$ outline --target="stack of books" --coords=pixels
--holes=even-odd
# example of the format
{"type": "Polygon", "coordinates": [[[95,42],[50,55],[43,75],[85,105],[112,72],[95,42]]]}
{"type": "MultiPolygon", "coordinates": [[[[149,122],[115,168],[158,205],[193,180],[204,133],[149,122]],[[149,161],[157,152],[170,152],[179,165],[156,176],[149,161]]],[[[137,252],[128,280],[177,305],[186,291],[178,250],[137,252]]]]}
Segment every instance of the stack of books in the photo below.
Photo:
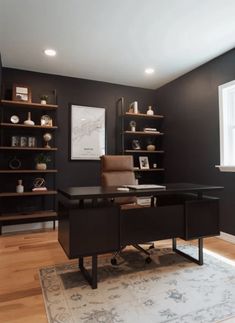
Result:
{"type": "Polygon", "coordinates": [[[158,132],[156,128],[152,128],[146,127],[142,129],[144,130],[142,131],[147,132],[154,132],[159,133],[159,130],[158,132]]]}

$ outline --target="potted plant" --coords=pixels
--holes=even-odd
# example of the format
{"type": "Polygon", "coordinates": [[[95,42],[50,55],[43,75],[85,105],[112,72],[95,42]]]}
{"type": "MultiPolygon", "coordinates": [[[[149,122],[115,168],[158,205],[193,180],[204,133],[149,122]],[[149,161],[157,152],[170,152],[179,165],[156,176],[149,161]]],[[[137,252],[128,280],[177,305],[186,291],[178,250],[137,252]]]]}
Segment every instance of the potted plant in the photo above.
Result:
{"type": "Polygon", "coordinates": [[[42,153],[41,153],[37,155],[35,159],[36,165],[36,169],[39,170],[46,170],[47,168],[47,163],[51,161],[51,160],[50,156],[48,156],[42,153]]]}
{"type": "Polygon", "coordinates": [[[42,104],[47,104],[48,96],[49,95],[43,95],[40,97],[41,103],[42,104]]]}

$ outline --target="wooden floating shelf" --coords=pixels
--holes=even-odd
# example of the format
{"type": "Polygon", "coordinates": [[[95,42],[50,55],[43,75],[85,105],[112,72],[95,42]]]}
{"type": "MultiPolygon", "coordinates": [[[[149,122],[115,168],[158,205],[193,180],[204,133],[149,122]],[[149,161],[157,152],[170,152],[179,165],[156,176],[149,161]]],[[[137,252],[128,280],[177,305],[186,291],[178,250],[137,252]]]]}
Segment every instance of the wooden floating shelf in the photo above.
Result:
{"type": "Polygon", "coordinates": [[[17,128],[23,128],[38,129],[42,129],[53,130],[59,128],[56,126],[49,126],[33,125],[18,124],[6,123],[0,123],[1,128],[2,127],[17,128]]]}
{"type": "Polygon", "coordinates": [[[134,169],[135,172],[152,172],[163,171],[166,169],[162,168],[154,168],[152,169],[134,169]]]}
{"type": "Polygon", "coordinates": [[[18,150],[39,151],[57,151],[57,148],[50,148],[36,147],[30,148],[32,147],[18,147],[4,146],[0,146],[0,150],[18,150]]]}
{"type": "Polygon", "coordinates": [[[57,173],[58,171],[57,169],[53,169],[39,170],[20,169],[16,169],[18,170],[0,170],[0,174],[13,174],[18,173],[16,174],[31,173],[57,173]]]}
{"type": "Polygon", "coordinates": [[[141,113],[132,113],[126,112],[124,115],[124,116],[133,117],[147,118],[150,119],[161,119],[165,117],[162,115],[149,115],[141,113]]]}
{"type": "Polygon", "coordinates": [[[139,135],[154,136],[160,136],[164,135],[164,133],[156,132],[152,132],[136,131],[124,131],[124,134],[139,135]]]}
{"type": "Polygon", "coordinates": [[[46,105],[38,103],[19,102],[18,101],[6,100],[1,100],[0,103],[3,106],[8,106],[12,107],[17,108],[17,107],[22,108],[47,110],[54,110],[58,108],[58,105],[46,104],[46,105]]]}
{"type": "Polygon", "coordinates": [[[19,197],[30,196],[47,195],[56,195],[57,193],[57,191],[52,190],[49,190],[45,191],[36,191],[32,192],[32,191],[20,193],[14,192],[4,192],[0,193],[0,197],[19,197]]]}
{"type": "Polygon", "coordinates": [[[148,153],[153,154],[162,154],[165,152],[162,150],[157,150],[153,151],[145,150],[139,150],[135,149],[137,150],[125,150],[125,153],[145,153],[150,154],[148,153]]]}
{"type": "Polygon", "coordinates": [[[7,214],[1,214],[0,217],[0,222],[5,221],[24,220],[31,219],[44,218],[48,218],[52,217],[53,218],[57,218],[57,212],[52,210],[44,210],[42,211],[24,212],[11,213],[7,214]]]}

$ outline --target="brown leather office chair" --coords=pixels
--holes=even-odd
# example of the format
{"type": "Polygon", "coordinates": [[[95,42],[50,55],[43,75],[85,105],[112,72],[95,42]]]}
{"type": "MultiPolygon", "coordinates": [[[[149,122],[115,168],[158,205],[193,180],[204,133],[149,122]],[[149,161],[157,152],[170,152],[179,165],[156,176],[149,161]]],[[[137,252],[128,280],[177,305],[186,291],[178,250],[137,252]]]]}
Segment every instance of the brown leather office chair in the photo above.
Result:
{"type": "MultiPolygon", "coordinates": [[[[101,185],[105,187],[110,186],[132,185],[136,184],[134,171],[133,168],[133,156],[123,155],[105,155],[101,157],[101,185]]],[[[115,198],[114,202],[120,204],[121,208],[133,208],[142,207],[137,204],[137,197],[122,197],[120,198],[115,198]]],[[[150,253],[135,243],[133,246],[141,252],[147,255],[146,261],[147,263],[151,262],[150,253]]],[[[117,252],[111,260],[111,264],[117,264],[116,257],[118,253],[117,252]]],[[[151,243],[149,248],[153,248],[153,243],[151,243]]]]}

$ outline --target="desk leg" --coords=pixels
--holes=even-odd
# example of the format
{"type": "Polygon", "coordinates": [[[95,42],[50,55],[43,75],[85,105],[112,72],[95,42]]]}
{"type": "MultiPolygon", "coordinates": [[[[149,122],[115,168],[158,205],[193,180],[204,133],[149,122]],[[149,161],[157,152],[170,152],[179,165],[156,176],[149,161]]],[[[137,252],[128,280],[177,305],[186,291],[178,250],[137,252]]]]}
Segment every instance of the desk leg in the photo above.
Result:
{"type": "Polygon", "coordinates": [[[173,238],[172,241],[172,247],[173,251],[186,258],[198,264],[199,265],[203,265],[203,238],[199,238],[198,241],[198,259],[195,258],[189,255],[178,249],[177,250],[177,245],[176,238],[173,238]]]}
{"type": "Polygon", "coordinates": [[[84,262],[83,257],[79,257],[79,266],[80,270],[84,277],[91,286],[93,290],[97,288],[97,255],[93,255],[92,258],[92,262],[91,275],[88,271],[84,266],[84,262]]]}

